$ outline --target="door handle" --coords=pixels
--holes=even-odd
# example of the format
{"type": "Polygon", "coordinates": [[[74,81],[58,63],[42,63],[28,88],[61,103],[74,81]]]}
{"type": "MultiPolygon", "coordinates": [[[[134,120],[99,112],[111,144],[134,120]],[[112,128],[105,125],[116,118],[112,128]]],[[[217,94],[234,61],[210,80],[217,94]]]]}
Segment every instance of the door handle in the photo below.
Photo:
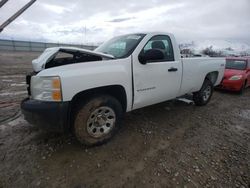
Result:
{"type": "Polygon", "coordinates": [[[173,67],[172,66],[169,70],[168,68],[168,72],[174,72],[178,71],[178,69],[173,67]]]}

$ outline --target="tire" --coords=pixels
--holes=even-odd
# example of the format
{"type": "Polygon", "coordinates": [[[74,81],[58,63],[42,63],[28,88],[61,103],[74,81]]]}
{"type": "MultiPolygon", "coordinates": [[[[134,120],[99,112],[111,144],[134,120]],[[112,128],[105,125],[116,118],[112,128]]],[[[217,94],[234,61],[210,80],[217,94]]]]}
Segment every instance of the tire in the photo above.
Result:
{"type": "Polygon", "coordinates": [[[205,79],[205,80],[200,91],[193,93],[193,98],[195,105],[199,106],[203,106],[207,104],[210,100],[212,96],[213,92],[213,84],[209,79],[205,79]]]}
{"type": "Polygon", "coordinates": [[[246,89],[247,81],[247,79],[243,84],[241,88],[238,93],[241,94],[243,94],[245,89],[246,89]]]}
{"type": "Polygon", "coordinates": [[[122,106],[119,101],[115,98],[111,96],[105,95],[97,96],[86,101],[78,105],[75,113],[73,127],[75,136],[80,143],[87,146],[91,146],[100,145],[106,142],[114,136],[119,127],[121,118],[123,114],[122,106]]]}

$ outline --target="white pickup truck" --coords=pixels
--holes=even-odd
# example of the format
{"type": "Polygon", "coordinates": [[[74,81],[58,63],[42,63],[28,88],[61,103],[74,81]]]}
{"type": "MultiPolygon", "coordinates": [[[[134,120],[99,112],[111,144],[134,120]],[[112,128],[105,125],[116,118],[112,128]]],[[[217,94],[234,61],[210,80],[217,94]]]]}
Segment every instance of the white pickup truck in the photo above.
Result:
{"type": "Polygon", "coordinates": [[[193,58],[181,59],[180,52],[173,35],[169,33],[164,33],[157,32],[153,33],[144,33],[130,34],[116,37],[104,43],[94,51],[77,48],[65,47],[50,48],[45,50],[43,54],[32,62],[33,66],[34,72],[26,78],[28,86],[29,97],[21,102],[21,108],[26,120],[43,128],[58,131],[72,130],[78,140],[82,143],[90,146],[104,143],[112,137],[119,126],[122,115],[126,112],[154,104],[173,99],[188,93],[193,93],[193,99],[196,105],[204,105],[208,103],[212,95],[214,86],[220,84],[224,73],[225,65],[225,60],[221,58],[193,58]]]}

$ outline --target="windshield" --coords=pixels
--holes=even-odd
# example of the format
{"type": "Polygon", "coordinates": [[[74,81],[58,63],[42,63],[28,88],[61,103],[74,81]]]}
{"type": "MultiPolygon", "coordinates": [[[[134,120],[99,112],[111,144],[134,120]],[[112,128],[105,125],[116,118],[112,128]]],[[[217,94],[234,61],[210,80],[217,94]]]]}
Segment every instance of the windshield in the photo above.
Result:
{"type": "Polygon", "coordinates": [[[226,60],[226,69],[230,69],[241,70],[245,70],[247,65],[246,61],[242,60],[226,60]]]}
{"type": "Polygon", "coordinates": [[[132,54],[132,53],[137,46],[143,38],[144,38],[145,34],[131,34],[129,35],[125,35],[117,37],[114,38],[104,43],[95,50],[95,51],[112,55],[116,58],[122,58],[127,57],[132,54]]]}

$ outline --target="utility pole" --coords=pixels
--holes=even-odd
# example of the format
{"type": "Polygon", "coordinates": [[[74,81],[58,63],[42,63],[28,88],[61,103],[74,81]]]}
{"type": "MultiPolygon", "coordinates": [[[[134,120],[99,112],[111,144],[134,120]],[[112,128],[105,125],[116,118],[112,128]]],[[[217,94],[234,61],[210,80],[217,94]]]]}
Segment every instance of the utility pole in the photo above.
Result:
{"type": "Polygon", "coordinates": [[[0,3],[0,8],[5,4],[8,0],[1,0],[0,3]]]}
{"type": "MultiPolygon", "coordinates": [[[[34,3],[35,3],[36,0],[32,0],[29,2],[23,7],[13,15],[6,21],[0,26],[0,31],[1,33],[6,26],[7,26],[19,16],[26,10],[34,3]]],[[[2,0],[0,3],[0,9],[1,7],[2,6],[9,0],[2,0]]]]}
{"type": "Polygon", "coordinates": [[[84,42],[85,40],[85,46],[87,42],[87,29],[85,24],[84,31],[84,40],[85,38],[84,42]]]}

